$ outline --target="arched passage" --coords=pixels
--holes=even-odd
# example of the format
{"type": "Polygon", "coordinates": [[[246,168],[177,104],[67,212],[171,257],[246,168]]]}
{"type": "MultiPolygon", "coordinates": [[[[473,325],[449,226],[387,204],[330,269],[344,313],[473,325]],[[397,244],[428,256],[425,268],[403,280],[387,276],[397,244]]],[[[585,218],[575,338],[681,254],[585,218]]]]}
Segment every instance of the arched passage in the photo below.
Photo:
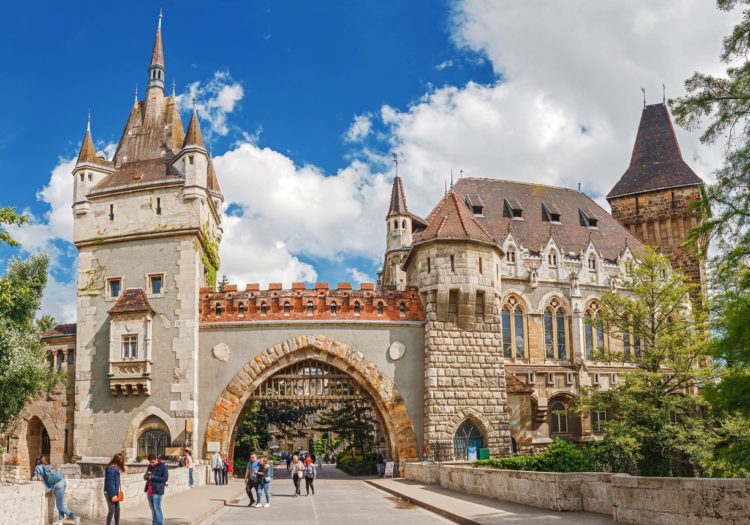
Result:
{"type": "Polygon", "coordinates": [[[203,446],[204,457],[207,456],[207,445],[209,441],[218,442],[224,451],[234,441],[238,421],[251,394],[265,381],[284,367],[306,360],[315,360],[329,365],[348,375],[362,389],[367,392],[383,426],[390,457],[401,460],[413,460],[417,458],[417,447],[415,434],[404,400],[394,386],[392,380],[386,376],[360,352],[347,345],[320,335],[310,335],[292,338],[268,348],[257,355],[234,376],[217,400],[208,419],[203,446]]]}

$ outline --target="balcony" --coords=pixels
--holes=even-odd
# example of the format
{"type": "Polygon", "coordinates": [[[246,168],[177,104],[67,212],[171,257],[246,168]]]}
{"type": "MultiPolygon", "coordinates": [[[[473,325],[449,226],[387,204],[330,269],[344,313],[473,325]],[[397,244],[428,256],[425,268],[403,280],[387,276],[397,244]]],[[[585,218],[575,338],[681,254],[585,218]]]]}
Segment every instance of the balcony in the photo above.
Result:
{"type": "Polygon", "coordinates": [[[151,361],[145,361],[128,360],[124,361],[109,362],[109,375],[110,391],[113,396],[129,396],[150,395],[151,371],[151,361]]]}

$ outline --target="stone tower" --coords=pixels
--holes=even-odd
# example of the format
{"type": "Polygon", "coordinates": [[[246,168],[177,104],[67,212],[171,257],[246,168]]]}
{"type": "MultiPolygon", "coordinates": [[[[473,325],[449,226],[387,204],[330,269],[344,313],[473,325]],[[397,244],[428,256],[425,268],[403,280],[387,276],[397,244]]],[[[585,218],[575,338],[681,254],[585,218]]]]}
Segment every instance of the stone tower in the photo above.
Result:
{"type": "Polygon", "coordinates": [[[664,103],[644,106],[629,166],[607,196],[614,217],[647,244],[657,247],[670,258],[673,264],[686,274],[690,281],[699,285],[705,295],[705,259],[699,255],[699,251],[686,249],[682,245],[687,240],[691,230],[700,223],[702,216],[695,203],[702,198],[703,182],[683,160],[668,110],[664,103]]]}
{"type": "Polygon", "coordinates": [[[99,459],[123,448],[134,459],[138,429],[150,428],[167,430],[173,442],[191,443],[191,430],[199,426],[197,361],[199,289],[215,279],[218,245],[222,231],[220,222],[222,197],[195,110],[185,134],[174,94],[168,97],[164,91],[165,68],[160,15],[149,66],[145,100],[135,100],[112,161],[95,152],[89,124],[73,174],[75,187],[74,218],[74,241],[79,252],[78,269],[76,401],[74,455],[99,459]]]}
{"type": "Polygon", "coordinates": [[[426,445],[453,440],[458,427],[468,419],[483,433],[484,446],[489,447],[492,455],[506,455],[510,450],[504,365],[501,349],[501,329],[499,317],[500,276],[498,270],[502,257],[501,247],[479,222],[465,203],[451,189],[428,216],[426,229],[415,236],[413,245],[403,265],[409,285],[417,286],[425,309],[425,368],[424,429],[426,445]]]}
{"type": "Polygon", "coordinates": [[[409,212],[401,178],[396,172],[393,183],[389,208],[386,218],[386,249],[384,259],[382,282],[383,286],[394,286],[399,290],[404,290],[406,286],[406,274],[402,266],[411,247],[414,234],[424,230],[426,223],[419,217],[409,212]]]}

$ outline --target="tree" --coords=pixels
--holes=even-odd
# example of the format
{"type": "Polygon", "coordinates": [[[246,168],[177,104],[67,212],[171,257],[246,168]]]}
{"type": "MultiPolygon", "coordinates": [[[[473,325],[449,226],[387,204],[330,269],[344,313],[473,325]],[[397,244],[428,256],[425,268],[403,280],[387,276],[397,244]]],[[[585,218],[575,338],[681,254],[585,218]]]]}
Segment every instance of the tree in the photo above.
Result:
{"type": "MultiPolygon", "coordinates": [[[[750,469],[750,438],[747,433],[737,433],[737,429],[750,427],[749,423],[738,418],[750,418],[750,405],[747,401],[750,390],[750,285],[750,60],[750,10],[744,9],[739,22],[724,40],[720,58],[727,66],[725,75],[717,76],[697,72],[685,82],[688,95],[670,102],[677,122],[690,130],[706,125],[701,141],[708,144],[724,142],[725,156],[723,164],[716,174],[716,181],[708,186],[702,204],[713,213],[702,225],[693,231],[691,241],[707,238],[713,241],[718,253],[711,261],[712,329],[716,335],[712,354],[722,366],[722,380],[706,388],[707,397],[724,418],[735,419],[723,425],[727,432],[725,452],[729,462],[733,456],[741,468],[750,469]]],[[[730,11],[741,6],[750,6],[749,0],[717,0],[719,10],[730,11]]]]}
{"type": "Polygon", "coordinates": [[[219,292],[223,292],[225,287],[225,286],[229,284],[229,280],[225,274],[223,274],[222,277],[217,286],[219,292]]]}
{"type": "Polygon", "coordinates": [[[249,404],[239,427],[235,444],[234,457],[241,458],[248,458],[252,452],[265,449],[272,438],[267,417],[262,409],[260,401],[256,401],[249,404]]]}
{"type": "MultiPolygon", "coordinates": [[[[600,455],[614,458],[608,468],[643,475],[694,475],[708,470],[718,436],[715,423],[704,400],[699,394],[698,387],[713,379],[714,371],[709,358],[708,333],[705,312],[690,308],[690,297],[693,287],[680,272],[672,269],[667,258],[646,246],[640,262],[631,267],[625,284],[626,293],[609,292],[602,296],[602,318],[612,339],[632,338],[639,341],[635,371],[624,374],[622,380],[604,392],[595,387],[584,390],[578,409],[582,412],[606,411],[608,419],[604,425],[606,436],[603,444],[598,445],[600,455]]],[[[607,353],[606,360],[624,359],[622,354],[607,353]]]]}
{"type": "Polygon", "coordinates": [[[331,433],[336,435],[344,441],[346,449],[358,455],[363,457],[373,449],[376,420],[372,415],[372,411],[369,402],[362,400],[349,400],[344,402],[339,406],[334,407],[322,413],[314,430],[326,433],[331,433]]]}

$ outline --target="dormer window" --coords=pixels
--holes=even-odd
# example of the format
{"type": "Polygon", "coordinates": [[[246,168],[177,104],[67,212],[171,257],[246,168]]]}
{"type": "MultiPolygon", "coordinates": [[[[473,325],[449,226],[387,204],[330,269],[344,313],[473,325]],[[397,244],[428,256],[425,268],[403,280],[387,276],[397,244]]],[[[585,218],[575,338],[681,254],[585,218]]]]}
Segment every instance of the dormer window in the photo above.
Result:
{"type": "Polygon", "coordinates": [[[483,212],[484,204],[481,198],[478,194],[472,198],[468,193],[465,197],[465,202],[466,204],[475,216],[483,216],[483,212]]]}
{"type": "Polygon", "coordinates": [[[509,247],[506,253],[506,259],[508,263],[512,263],[512,264],[516,263],[516,251],[515,247],[509,247]]]}
{"type": "Polygon", "coordinates": [[[561,212],[554,204],[542,202],[542,219],[546,222],[557,223],[561,223],[561,212]]]}
{"type": "Polygon", "coordinates": [[[596,269],[596,256],[592,254],[591,254],[588,259],[588,266],[590,270],[595,271],[596,269]]]}
{"type": "Polygon", "coordinates": [[[583,211],[585,210],[579,208],[579,216],[580,224],[585,227],[592,228],[597,228],[598,224],[598,218],[594,216],[593,212],[590,210],[583,211]]]}
{"type": "Polygon", "coordinates": [[[551,267],[556,267],[558,262],[558,256],[556,251],[554,250],[553,250],[549,252],[548,257],[548,265],[551,267]]]}
{"type": "Polygon", "coordinates": [[[504,198],[503,211],[503,216],[517,220],[523,220],[523,209],[518,200],[514,199],[504,198]]]}

